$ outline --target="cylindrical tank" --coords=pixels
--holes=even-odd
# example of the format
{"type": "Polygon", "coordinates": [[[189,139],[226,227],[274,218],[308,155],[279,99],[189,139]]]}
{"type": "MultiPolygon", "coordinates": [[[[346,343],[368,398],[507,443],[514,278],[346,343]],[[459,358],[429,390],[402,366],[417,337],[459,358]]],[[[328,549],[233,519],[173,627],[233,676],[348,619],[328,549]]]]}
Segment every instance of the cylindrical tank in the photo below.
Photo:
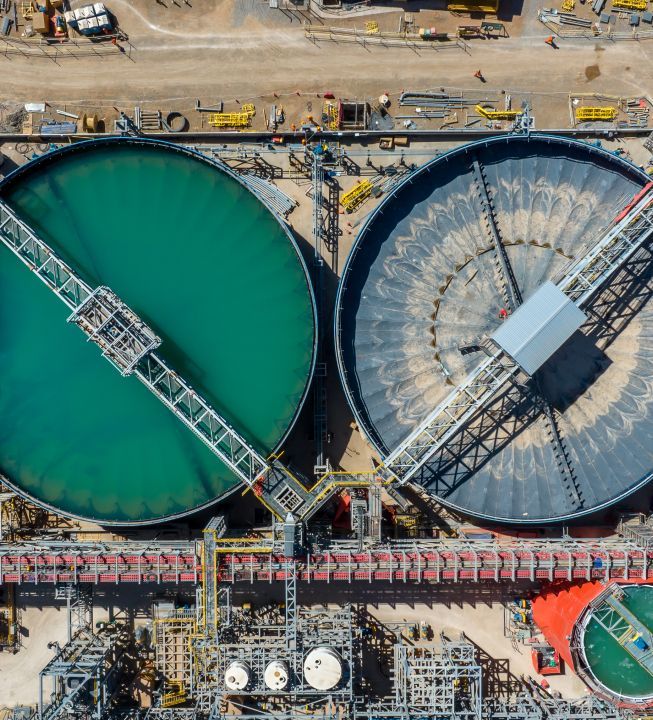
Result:
{"type": "Polygon", "coordinates": [[[286,662],[279,660],[272,660],[266,667],[264,673],[264,681],[267,687],[271,690],[281,691],[287,688],[289,681],[289,670],[286,662]]]}
{"type": "Polygon", "coordinates": [[[233,661],[226,669],[224,677],[224,682],[225,686],[228,690],[237,691],[245,690],[249,684],[251,679],[251,668],[246,663],[239,661],[233,661]]]}
{"type": "Polygon", "coordinates": [[[653,705],[653,664],[650,659],[653,642],[653,585],[639,585],[613,584],[606,586],[597,581],[565,586],[554,586],[542,592],[532,603],[533,619],[549,642],[569,666],[586,682],[593,692],[625,707],[649,707],[653,705]]]}
{"type": "MultiPolygon", "coordinates": [[[[367,218],[348,257],[340,281],[335,314],[336,355],[344,388],[360,429],[385,459],[401,446],[486,358],[483,343],[496,332],[511,311],[549,281],[555,282],[571,261],[577,260],[650,179],[638,168],[596,147],[562,138],[517,135],[477,141],[445,153],[405,178],[367,218]]],[[[650,480],[653,463],[653,339],[653,301],[645,291],[651,266],[646,263],[633,272],[631,292],[642,299],[632,307],[632,321],[624,322],[618,274],[582,308],[589,319],[538,371],[537,388],[506,392],[471,417],[410,479],[447,506],[488,521],[537,524],[579,516],[613,504],[650,480]],[[552,434],[546,408],[555,410],[557,433],[552,434]],[[559,442],[564,444],[566,463],[559,463],[559,442]],[[612,330],[600,336],[597,323],[612,330]]]]}
{"type": "Polygon", "coordinates": [[[329,690],[333,688],[340,682],[343,672],[343,665],[341,657],[333,648],[326,646],[320,646],[309,651],[304,660],[303,668],[305,681],[316,690],[329,690]]]}
{"type": "MultiPolygon", "coordinates": [[[[180,146],[141,139],[101,138],[49,152],[7,175],[0,183],[0,198],[76,270],[89,285],[110,287],[165,340],[156,353],[204,396],[264,457],[274,452],[285,440],[307,395],[315,360],[315,306],[309,274],[290,230],[232,171],[180,146]]],[[[4,244],[0,244],[0,320],[5,348],[12,348],[0,358],[0,374],[14,397],[0,396],[0,414],[11,431],[0,438],[0,470],[15,490],[60,513],[111,525],[144,524],[180,516],[207,506],[239,487],[240,479],[155,397],[136,382],[124,380],[65,318],[66,309],[54,293],[48,293],[4,244]],[[17,296],[21,296],[20,320],[8,310],[17,296]],[[38,372],[35,357],[48,357],[47,372],[38,372]]]]}

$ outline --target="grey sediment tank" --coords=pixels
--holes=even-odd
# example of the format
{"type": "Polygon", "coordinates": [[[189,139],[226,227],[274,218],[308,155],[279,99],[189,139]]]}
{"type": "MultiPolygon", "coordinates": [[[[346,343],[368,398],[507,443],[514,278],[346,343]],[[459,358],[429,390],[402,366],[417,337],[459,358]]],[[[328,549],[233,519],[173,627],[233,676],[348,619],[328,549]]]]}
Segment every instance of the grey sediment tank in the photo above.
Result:
{"type": "MultiPolygon", "coordinates": [[[[262,204],[233,172],[179,146],[143,140],[114,139],[81,143],[47,154],[9,175],[0,185],[0,197],[92,286],[108,285],[163,339],[158,353],[197,390],[265,457],[279,447],[292,427],[305,399],[315,363],[316,322],[314,298],[307,270],[288,227],[262,204]]],[[[182,515],[206,506],[240,486],[239,479],[152,394],[134,377],[122,378],[75,326],[66,323],[67,307],[4,246],[0,244],[0,324],[3,336],[0,358],[2,431],[0,435],[0,468],[14,488],[38,502],[66,514],[110,524],[147,523],[182,515]]]]}
{"type": "MultiPolygon", "coordinates": [[[[481,199],[480,170],[494,207],[494,220],[521,293],[525,299],[579,255],[648,179],[644,173],[631,164],[590,144],[553,137],[530,135],[479,141],[446,153],[418,170],[381,203],[364,225],[346,263],[338,292],[335,328],[338,363],[347,397],[361,428],[382,455],[388,454],[420,423],[483,358],[473,347],[499,327],[506,298],[481,199]]],[[[531,523],[576,517],[606,507],[648,482],[653,470],[653,304],[649,298],[653,264],[649,246],[643,248],[587,307],[586,324],[539,370],[540,395],[553,407],[562,453],[534,392],[509,388],[472,422],[473,433],[460,433],[412,480],[446,504],[480,518],[517,523],[531,523]]]]}

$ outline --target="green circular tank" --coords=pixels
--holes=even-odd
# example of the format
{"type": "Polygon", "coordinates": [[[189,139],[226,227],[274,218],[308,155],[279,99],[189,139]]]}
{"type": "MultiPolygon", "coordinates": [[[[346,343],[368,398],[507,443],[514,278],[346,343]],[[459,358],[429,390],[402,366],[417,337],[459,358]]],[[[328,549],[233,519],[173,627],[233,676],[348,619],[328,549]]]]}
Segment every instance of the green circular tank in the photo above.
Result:
{"type": "MultiPolygon", "coordinates": [[[[606,618],[603,614],[606,608],[606,603],[599,598],[595,608],[591,606],[581,619],[579,625],[580,654],[584,671],[589,675],[588,682],[600,692],[606,693],[621,704],[650,705],[653,701],[653,674],[639,663],[627,649],[627,643],[620,643],[618,637],[624,637],[623,631],[627,624],[616,625],[612,633],[605,628],[610,627],[608,620],[620,622],[617,614],[606,618]]],[[[653,585],[631,585],[621,587],[619,601],[625,609],[649,630],[653,630],[653,585]]]]}
{"type": "MultiPolygon", "coordinates": [[[[305,398],[315,362],[315,304],[306,268],[288,229],[233,175],[197,154],[169,144],[138,140],[116,139],[81,143],[43,156],[8,176],[0,185],[0,197],[92,286],[107,285],[163,339],[158,353],[197,390],[265,457],[285,439],[305,398]]],[[[0,468],[15,489],[42,504],[69,515],[111,524],[146,523],[181,515],[210,504],[239,485],[237,477],[134,376],[122,378],[78,328],[66,322],[68,308],[4,246],[0,244],[0,361],[1,393],[0,468]]]]}

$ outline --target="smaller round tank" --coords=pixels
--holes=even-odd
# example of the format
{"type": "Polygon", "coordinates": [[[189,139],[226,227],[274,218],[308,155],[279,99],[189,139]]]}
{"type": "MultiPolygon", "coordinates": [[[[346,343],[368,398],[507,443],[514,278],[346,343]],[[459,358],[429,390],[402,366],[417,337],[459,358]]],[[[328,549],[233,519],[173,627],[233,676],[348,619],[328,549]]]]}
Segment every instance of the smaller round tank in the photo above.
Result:
{"type": "Polygon", "coordinates": [[[343,672],[342,661],[339,655],[332,647],[322,646],[313,649],[309,651],[305,658],[303,668],[305,680],[313,688],[319,690],[328,690],[333,688],[340,682],[343,672]]]}
{"type": "Polygon", "coordinates": [[[287,663],[280,660],[272,660],[266,667],[264,673],[264,681],[267,687],[271,690],[281,691],[287,688],[289,681],[289,672],[287,663]]]}
{"type": "Polygon", "coordinates": [[[224,682],[227,689],[237,691],[241,691],[245,689],[250,682],[251,676],[251,669],[246,663],[239,661],[233,661],[226,669],[224,678],[224,682]]]}

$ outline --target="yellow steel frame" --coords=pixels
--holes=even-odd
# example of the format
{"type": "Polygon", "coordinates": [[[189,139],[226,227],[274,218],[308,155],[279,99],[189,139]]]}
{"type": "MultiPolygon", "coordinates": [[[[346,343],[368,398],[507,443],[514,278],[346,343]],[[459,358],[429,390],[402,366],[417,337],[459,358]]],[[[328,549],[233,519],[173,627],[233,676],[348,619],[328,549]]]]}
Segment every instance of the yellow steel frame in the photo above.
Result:
{"type": "Polygon", "coordinates": [[[594,107],[592,106],[585,106],[576,108],[575,113],[576,122],[599,120],[611,120],[615,119],[618,113],[618,108],[613,106],[594,107]]]}
{"type": "Polygon", "coordinates": [[[494,110],[485,108],[480,105],[475,105],[475,111],[481,116],[491,120],[515,120],[521,113],[520,111],[512,110],[494,110]]]}
{"type": "Polygon", "coordinates": [[[172,707],[181,704],[186,701],[188,694],[182,681],[173,680],[167,682],[169,689],[162,695],[161,702],[161,707],[172,707]]]}
{"type": "Polygon", "coordinates": [[[331,103],[330,102],[325,104],[323,111],[323,114],[327,117],[326,125],[329,130],[338,130],[340,125],[338,108],[337,104],[331,103]]]}
{"type": "MultiPolygon", "coordinates": [[[[178,679],[165,679],[166,685],[168,689],[163,693],[161,700],[162,707],[171,707],[183,703],[187,698],[188,694],[183,681],[178,679]]],[[[153,620],[153,634],[154,642],[157,643],[157,629],[159,625],[171,625],[182,626],[187,624],[191,626],[188,640],[189,644],[189,650],[192,650],[191,642],[193,637],[197,636],[198,631],[196,618],[185,616],[174,616],[166,618],[157,618],[153,620]]]]}
{"type": "Polygon", "coordinates": [[[370,35],[379,33],[379,26],[377,21],[365,21],[365,28],[366,34],[370,35]]]}
{"type": "Polygon", "coordinates": [[[455,0],[452,2],[447,2],[447,10],[461,12],[475,12],[496,13],[498,10],[500,0],[455,0]]]}
{"type": "Polygon", "coordinates": [[[646,10],[647,4],[647,0],[613,0],[613,8],[621,8],[629,10],[646,10]]]}
{"type": "Polygon", "coordinates": [[[242,112],[250,115],[253,116],[256,114],[255,105],[250,103],[247,103],[242,105],[242,112]]]}
{"type": "Polygon", "coordinates": [[[373,184],[367,179],[358,183],[354,188],[343,194],[340,200],[340,203],[345,209],[349,213],[360,207],[371,194],[373,184]]]}
{"type": "Polygon", "coordinates": [[[252,115],[247,112],[243,112],[239,113],[211,113],[208,117],[208,122],[211,127],[249,127],[252,115]]]}

